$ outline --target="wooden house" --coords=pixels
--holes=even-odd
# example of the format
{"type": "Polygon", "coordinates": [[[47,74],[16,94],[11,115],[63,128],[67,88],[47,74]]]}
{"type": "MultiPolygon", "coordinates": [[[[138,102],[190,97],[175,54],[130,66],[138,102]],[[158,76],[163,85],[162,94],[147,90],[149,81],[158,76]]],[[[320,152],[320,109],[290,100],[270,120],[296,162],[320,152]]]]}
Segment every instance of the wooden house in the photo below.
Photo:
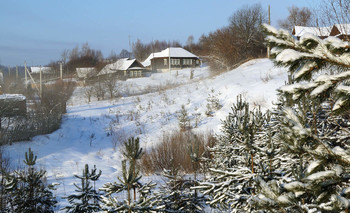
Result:
{"type": "Polygon", "coordinates": [[[59,72],[57,72],[51,67],[39,67],[31,66],[29,70],[30,73],[33,78],[38,80],[40,77],[40,72],[41,72],[43,80],[48,80],[56,78],[59,76],[59,72]]]}
{"type": "Polygon", "coordinates": [[[78,79],[83,79],[83,80],[91,78],[97,75],[97,70],[93,67],[86,67],[82,68],[76,68],[76,71],[78,79]]]}
{"type": "Polygon", "coordinates": [[[349,41],[350,39],[350,24],[336,24],[330,27],[309,27],[299,26],[295,26],[292,31],[292,35],[296,36],[298,39],[305,34],[308,33],[315,35],[321,38],[322,39],[332,36],[337,37],[343,40],[349,41]]]}
{"type": "Polygon", "coordinates": [[[136,77],[143,77],[145,72],[146,71],[144,67],[139,61],[135,59],[123,58],[124,59],[120,59],[113,63],[109,64],[108,64],[99,72],[97,76],[108,76],[115,75],[121,77],[131,78],[136,77]]]}
{"type": "Polygon", "coordinates": [[[200,61],[199,57],[186,50],[182,48],[176,47],[170,47],[160,52],[152,53],[150,55],[142,64],[149,69],[153,71],[167,72],[167,71],[171,70],[175,70],[200,66],[200,61]]]}

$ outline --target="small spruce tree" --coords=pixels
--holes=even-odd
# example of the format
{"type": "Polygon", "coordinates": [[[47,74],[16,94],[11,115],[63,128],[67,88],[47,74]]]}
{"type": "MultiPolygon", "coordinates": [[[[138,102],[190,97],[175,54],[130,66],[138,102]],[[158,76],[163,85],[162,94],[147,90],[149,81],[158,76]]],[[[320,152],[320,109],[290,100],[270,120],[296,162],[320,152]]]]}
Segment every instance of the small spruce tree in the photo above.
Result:
{"type": "Polygon", "coordinates": [[[29,151],[25,153],[25,158],[24,162],[28,169],[15,171],[14,173],[8,174],[7,173],[6,178],[5,189],[9,196],[7,203],[7,211],[10,212],[32,213],[35,212],[54,212],[55,208],[57,202],[51,190],[55,189],[53,185],[48,185],[45,181],[46,170],[38,170],[34,167],[36,163],[37,157],[29,147],[29,151]]]}
{"type": "Polygon", "coordinates": [[[261,149],[264,145],[263,140],[264,125],[268,116],[266,116],[258,109],[250,111],[248,103],[242,100],[241,95],[237,99],[237,103],[233,105],[231,112],[223,123],[222,135],[219,135],[216,143],[213,148],[209,148],[212,158],[209,164],[211,175],[207,181],[201,182],[199,186],[194,188],[200,189],[202,193],[210,197],[208,202],[213,208],[217,208],[220,211],[251,211],[250,207],[246,205],[246,202],[255,191],[256,185],[254,181],[255,175],[262,172],[261,166],[263,161],[261,149]]]}
{"type": "Polygon", "coordinates": [[[142,148],[140,148],[139,139],[130,138],[127,142],[124,143],[124,150],[123,154],[126,159],[122,161],[122,177],[117,177],[120,182],[107,183],[99,190],[106,192],[105,196],[102,196],[102,201],[104,204],[106,211],[111,212],[148,212],[157,208],[155,204],[155,198],[151,196],[152,194],[152,190],[155,185],[151,182],[144,184],[140,182],[142,176],[140,174],[139,169],[137,165],[137,160],[139,160],[143,154],[142,148]],[[118,199],[118,197],[113,195],[124,191],[128,192],[127,193],[127,199],[125,200],[118,199]],[[131,199],[131,190],[135,188],[134,195],[134,200],[131,199]],[[136,189],[138,189],[139,196],[136,200],[136,189]]]}
{"type": "Polygon", "coordinates": [[[98,173],[95,165],[90,173],[88,164],[86,164],[83,172],[82,176],[74,175],[74,176],[82,181],[80,186],[74,183],[76,189],[75,191],[80,194],[76,194],[70,195],[66,198],[70,205],[62,209],[67,211],[65,212],[76,213],[93,212],[97,212],[102,210],[100,206],[101,196],[95,189],[95,184],[91,186],[91,181],[95,183],[99,178],[102,172],[101,173],[101,169],[98,173]]]}

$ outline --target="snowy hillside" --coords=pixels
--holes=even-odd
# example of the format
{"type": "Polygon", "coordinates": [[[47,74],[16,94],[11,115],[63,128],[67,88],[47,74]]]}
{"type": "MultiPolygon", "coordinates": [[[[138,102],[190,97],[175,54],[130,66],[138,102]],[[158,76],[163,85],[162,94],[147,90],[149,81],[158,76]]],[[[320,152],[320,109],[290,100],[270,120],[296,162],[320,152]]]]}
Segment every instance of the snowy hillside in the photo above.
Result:
{"type": "MultiPolygon", "coordinates": [[[[194,71],[194,78],[190,79],[190,69],[180,70],[176,76],[176,72],[155,74],[148,78],[129,79],[119,85],[123,93],[139,94],[114,100],[96,101],[87,104],[81,88],[77,88],[68,104],[68,111],[64,118],[60,129],[50,134],[36,137],[30,142],[22,142],[6,147],[14,166],[23,159],[25,151],[30,147],[38,157],[38,165],[48,171],[48,182],[58,182],[57,198],[74,193],[73,183],[77,181],[72,174],[80,174],[85,164],[96,165],[98,169],[103,170],[98,186],[110,181],[114,181],[121,171],[121,155],[118,149],[119,142],[124,140],[131,136],[139,137],[143,147],[147,148],[156,144],[163,132],[168,132],[179,128],[176,113],[184,104],[190,115],[197,113],[201,113],[201,120],[198,126],[192,131],[212,131],[216,133],[220,131],[221,120],[227,116],[231,109],[232,103],[236,102],[236,97],[240,94],[254,106],[261,105],[264,110],[272,106],[272,101],[276,100],[276,89],[284,84],[287,78],[287,69],[275,68],[272,62],[266,59],[256,59],[248,62],[234,70],[214,77],[209,77],[209,72],[207,68],[199,68],[194,71]],[[223,107],[211,117],[205,116],[208,95],[212,93],[217,97],[223,107]]],[[[60,206],[64,205],[65,200],[61,200],[60,206]]]]}

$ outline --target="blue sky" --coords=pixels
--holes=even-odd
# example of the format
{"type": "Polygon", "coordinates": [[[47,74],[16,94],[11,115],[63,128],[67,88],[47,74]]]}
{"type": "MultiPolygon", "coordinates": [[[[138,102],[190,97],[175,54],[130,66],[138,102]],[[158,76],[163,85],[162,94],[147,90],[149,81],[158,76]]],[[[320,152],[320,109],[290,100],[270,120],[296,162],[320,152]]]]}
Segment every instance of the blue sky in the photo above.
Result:
{"type": "Polygon", "coordinates": [[[162,0],[67,0],[0,0],[0,65],[23,65],[25,59],[29,65],[44,65],[53,60],[59,60],[64,49],[71,49],[78,45],[88,42],[91,48],[101,50],[106,58],[113,51],[118,54],[123,48],[129,50],[129,41],[134,42],[138,39],[144,42],[149,42],[153,40],[177,40],[184,45],[189,35],[193,35],[196,41],[202,35],[227,25],[229,17],[237,10],[244,6],[259,3],[267,10],[268,5],[271,4],[271,13],[272,25],[277,26],[277,20],[285,18],[288,14],[288,7],[294,5],[300,7],[313,5],[316,0],[296,0],[290,1],[280,0],[162,0]]]}

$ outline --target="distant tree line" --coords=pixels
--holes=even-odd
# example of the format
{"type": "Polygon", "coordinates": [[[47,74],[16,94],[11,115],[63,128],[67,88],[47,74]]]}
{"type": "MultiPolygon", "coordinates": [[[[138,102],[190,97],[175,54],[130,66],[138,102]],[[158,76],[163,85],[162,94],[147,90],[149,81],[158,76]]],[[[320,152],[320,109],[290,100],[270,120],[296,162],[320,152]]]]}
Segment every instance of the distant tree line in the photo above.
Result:
{"type": "Polygon", "coordinates": [[[182,47],[181,43],[177,41],[162,41],[156,40],[146,44],[141,42],[140,38],[139,40],[138,38],[137,40],[134,44],[133,42],[132,50],[135,57],[137,59],[142,62],[142,61],[146,60],[148,56],[152,53],[157,52],[159,52],[169,47],[182,47]]]}
{"type": "MultiPolygon", "coordinates": [[[[266,22],[267,18],[267,14],[265,10],[264,11],[259,3],[251,6],[247,6],[235,12],[229,19],[229,25],[219,29],[206,35],[202,35],[197,43],[194,42],[193,36],[189,36],[186,43],[182,48],[186,49],[202,58],[210,67],[212,71],[226,71],[232,69],[238,64],[246,60],[246,59],[259,57],[266,54],[266,48],[264,45],[263,35],[260,27],[262,23],[266,22]]],[[[160,41],[156,41],[146,44],[143,43],[139,40],[133,44],[133,52],[136,59],[143,61],[153,52],[158,52],[170,46],[175,47],[182,47],[180,43],[175,41],[171,42],[160,41]]]]}

